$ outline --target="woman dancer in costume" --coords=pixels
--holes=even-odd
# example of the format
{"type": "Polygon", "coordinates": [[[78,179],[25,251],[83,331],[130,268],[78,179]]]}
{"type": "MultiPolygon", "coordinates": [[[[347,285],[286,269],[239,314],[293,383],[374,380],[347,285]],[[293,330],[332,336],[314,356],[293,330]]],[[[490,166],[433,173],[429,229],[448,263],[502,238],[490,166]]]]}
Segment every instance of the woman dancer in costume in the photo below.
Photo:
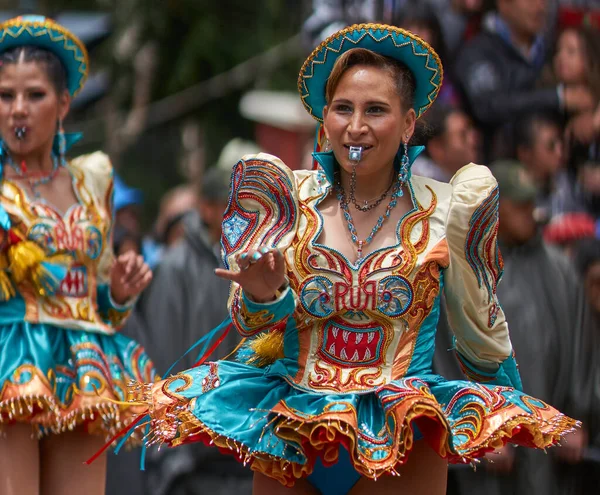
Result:
{"type": "Polygon", "coordinates": [[[539,400],[523,394],[505,319],[495,294],[503,265],[496,244],[498,198],[496,182],[487,168],[471,164],[460,170],[449,184],[410,175],[410,165],[420,149],[408,147],[417,120],[434,101],[442,82],[442,68],[435,52],[419,38],[399,28],[368,24],[349,27],[328,38],[309,56],[299,75],[299,89],[306,108],[323,126],[331,151],[314,153],[319,165],[314,171],[291,171],[278,158],[264,154],[244,157],[234,168],[230,204],[223,223],[223,244],[227,269],[217,272],[232,282],[229,304],[232,325],[247,339],[233,360],[213,362],[182,372],[143,390],[155,440],[173,446],[196,441],[208,442],[248,463],[255,472],[255,494],[294,493],[351,494],[374,493],[446,493],[447,462],[467,463],[508,442],[543,449],[574,428],[575,422],[539,400]],[[456,337],[456,354],[469,381],[448,381],[432,372],[431,367],[442,288],[456,337]]]}
{"type": "Polygon", "coordinates": [[[0,492],[5,495],[55,494],[66,493],[104,494],[105,459],[88,469],[82,463],[109,437],[130,420],[131,413],[106,399],[124,401],[128,380],[153,381],[153,367],[140,346],[116,332],[129,313],[136,296],[149,284],[152,274],[141,258],[130,253],[114,260],[111,245],[112,199],[112,169],[107,155],[96,153],[67,161],[65,154],[74,137],[63,134],[62,125],[72,97],[82,88],[88,74],[88,58],[84,45],[72,34],[49,19],[29,15],[0,24],[0,238],[0,420],[6,438],[0,438],[0,492]]]}

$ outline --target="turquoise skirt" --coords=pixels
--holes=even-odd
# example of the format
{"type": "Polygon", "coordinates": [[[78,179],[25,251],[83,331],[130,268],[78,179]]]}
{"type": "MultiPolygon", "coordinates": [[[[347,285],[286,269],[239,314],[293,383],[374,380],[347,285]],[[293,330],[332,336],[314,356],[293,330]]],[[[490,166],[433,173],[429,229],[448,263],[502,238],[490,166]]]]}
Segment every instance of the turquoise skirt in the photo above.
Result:
{"type": "Polygon", "coordinates": [[[136,413],[135,407],[128,407],[122,403],[127,400],[127,386],[132,381],[149,383],[156,379],[152,363],[141,346],[134,341],[120,334],[109,335],[68,329],[46,324],[33,324],[25,322],[0,325],[0,423],[5,424],[20,422],[32,424],[40,434],[65,432],[81,425],[90,433],[98,433],[110,437],[127,425],[136,413]]]}
{"type": "Polygon", "coordinates": [[[454,463],[469,462],[508,442],[529,447],[545,448],[557,442],[561,436],[575,427],[577,423],[541,401],[509,387],[485,385],[467,381],[451,381],[430,372],[396,380],[365,393],[320,393],[300,388],[292,382],[289,370],[294,363],[284,357],[264,369],[232,361],[212,362],[180,373],[144,389],[144,396],[136,398],[146,400],[152,433],[148,443],[165,443],[170,446],[199,441],[212,445],[248,464],[255,470],[290,486],[298,479],[311,476],[317,463],[327,467],[338,463],[340,451],[347,450],[351,465],[358,475],[374,478],[393,473],[407,460],[414,441],[421,437],[441,456],[454,463]]]}

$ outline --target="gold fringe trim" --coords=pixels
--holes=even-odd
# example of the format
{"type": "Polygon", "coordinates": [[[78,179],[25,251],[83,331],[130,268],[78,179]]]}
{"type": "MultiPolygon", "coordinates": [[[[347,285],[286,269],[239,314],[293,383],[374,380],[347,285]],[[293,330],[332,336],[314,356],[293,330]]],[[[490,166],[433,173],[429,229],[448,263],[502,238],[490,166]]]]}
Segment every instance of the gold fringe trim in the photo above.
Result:
{"type": "MultiPolygon", "coordinates": [[[[59,434],[71,431],[80,426],[85,425],[87,432],[91,434],[102,434],[108,440],[121,430],[129,425],[136,414],[131,408],[124,408],[100,398],[97,404],[85,406],[66,412],[53,397],[41,395],[26,395],[5,400],[0,402],[0,429],[15,422],[24,423],[29,423],[37,429],[38,439],[49,433],[59,434]]],[[[141,445],[143,438],[143,433],[138,431],[128,439],[128,445],[133,446],[141,445]]]]}
{"type": "MultiPolygon", "coordinates": [[[[451,429],[439,405],[419,400],[408,406],[403,414],[393,414],[402,404],[391,409],[387,415],[401,421],[396,430],[392,455],[388,461],[379,464],[364,457],[355,447],[358,443],[356,427],[348,421],[330,418],[337,412],[321,414],[317,420],[308,421],[291,417],[294,413],[273,411],[265,411],[264,420],[273,415],[263,428],[262,435],[272,426],[271,436],[267,444],[288,440],[300,445],[303,438],[329,462],[336,461],[338,444],[331,443],[342,434],[346,438],[350,447],[354,468],[363,475],[375,480],[385,474],[398,475],[396,468],[406,462],[413,443],[412,422],[419,418],[431,418],[439,422],[442,432],[436,452],[453,463],[471,463],[481,456],[484,449],[493,449],[502,446],[516,434],[515,428],[519,427],[528,431],[535,446],[541,449],[554,445],[564,436],[580,426],[579,422],[558,413],[549,420],[537,419],[528,415],[519,415],[505,421],[498,427],[485,436],[485,440],[463,451],[457,452],[449,442],[451,429]],[[317,441],[318,431],[324,429],[325,441],[317,441]]],[[[147,446],[166,443],[171,446],[177,446],[188,442],[190,438],[200,435],[206,435],[212,444],[237,456],[245,465],[250,464],[252,469],[272,478],[289,487],[294,486],[295,480],[309,475],[313,468],[312,463],[300,464],[260,451],[252,450],[249,446],[213,431],[189,411],[195,400],[185,400],[171,397],[172,403],[155,406],[153,400],[156,389],[145,387],[142,394],[151,418],[152,432],[146,440],[147,446]]],[[[141,389],[138,385],[135,400],[139,403],[141,389]]],[[[296,449],[295,455],[307,456],[302,450],[296,449]]],[[[351,421],[357,424],[357,417],[353,417],[351,421]]],[[[482,427],[479,432],[487,430],[482,427]]],[[[293,447],[286,445],[284,449],[293,447]]]]}

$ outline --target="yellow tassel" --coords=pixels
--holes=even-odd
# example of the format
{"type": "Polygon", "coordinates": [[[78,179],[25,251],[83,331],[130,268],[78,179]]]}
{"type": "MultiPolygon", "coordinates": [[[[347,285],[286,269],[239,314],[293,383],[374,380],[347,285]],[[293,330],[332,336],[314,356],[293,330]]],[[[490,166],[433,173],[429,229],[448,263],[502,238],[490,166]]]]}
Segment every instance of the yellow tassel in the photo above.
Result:
{"type": "Polygon", "coordinates": [[[32,241],[21,241],[9,247],[8,252],[9,266],[15,281],[18,285],[26,279],[37,264],[44,260],[45,256],[44,250],[36,243],[32,241]]]}
{"type": "Polygon", "coordinates": [[[8,262],[7,258],[5,254],[0,254],[0,301],[4,302],[10,299],[15,296],[15,289],[13,284],[7,272],[8,266],[8,262]]]}
{"type": "Polygon", "coordinates": [[[58,254],[47,257],[45,251],[36,243],[32,241],[22,241],[9,247],[8,252],[9,267],[15,281],[18,285],[27,279],[29,279],[40,296],[44,297],[54,293],[70,267],[72,260],[70,256],[62,254],[58,254]]]}
{"type": "Polygon", "coordinates": [[[248,363],[259,367],[267,366],[284,357],[284,332],[280,330],[261,334],[255,338],[250,342],[249,347],[254,351],[254,355],[248,358],[248,363]]]}

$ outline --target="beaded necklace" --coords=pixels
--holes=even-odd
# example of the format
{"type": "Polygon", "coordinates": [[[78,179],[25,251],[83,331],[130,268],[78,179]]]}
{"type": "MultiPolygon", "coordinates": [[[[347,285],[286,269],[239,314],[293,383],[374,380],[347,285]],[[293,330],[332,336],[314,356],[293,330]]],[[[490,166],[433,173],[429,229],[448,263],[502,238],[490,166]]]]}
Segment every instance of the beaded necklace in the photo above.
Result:
{"type": "Polygon", "coordinates": [[[8,160],[8,165],[13,168],[20,178],[27,180],[28,183],[36,199],[39,199],[41,196],[37,188],[40,185],[49,183],[55,178],[59,170],[59,166],[63,163],[59,163],[59,159],[53,152],[52,157],[52,170],[47,174],[36,177],[36,175],[29,175],[25,161],[22,162],[20,166],[15,163],[9,155],[8,160]]]}
{"type": "Polygon", "coordinates": [[[349,209],[349,203],[339,177],[336,185],[337,193],[337,197],[343,212],[352,241],[357,245],[357,259],[356,264],[360,264],[363,260],[363,248],[373,240],[374,236],[378,233],[386,219],[390,216],[391,212],[397,204],[397,198],[402,196],[402,183],[399,181],[395,181],[389,203],[384,214],[380,216],[368,237],[364,240],[360,240],[349,209]]]}

